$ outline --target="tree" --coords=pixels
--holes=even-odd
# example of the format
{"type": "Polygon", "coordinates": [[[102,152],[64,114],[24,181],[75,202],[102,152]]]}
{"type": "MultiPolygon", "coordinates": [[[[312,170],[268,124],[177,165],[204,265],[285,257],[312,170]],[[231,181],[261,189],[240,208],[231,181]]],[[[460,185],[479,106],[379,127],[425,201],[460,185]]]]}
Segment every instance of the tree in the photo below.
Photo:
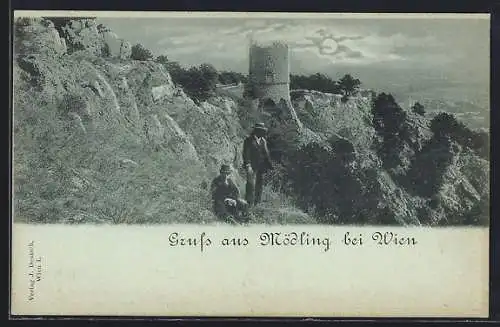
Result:
{"type": "Polygon", "coordinates": [[[168,57],[165,55],[160,55],[154,60],[157,62],[164,65],[165,67],[169,62],[168,57]]]}
{"type": "Polygon", "coordinates": [[[461,127],[461,123],[458,122],[454,115],[444,112],[442,112],[435,116],[432,120],[430,125],[430,129],[433,133],[436,138],[444,137],[447,136],[451,137],[455,136],[460,133],[461,127]]]}
{"type": "Polygon", "coordinates": [[[107,32],[111,31],[110,28],[109,28],[106,26],[102,24],[99,24],[97,27],[98,32],[101,33],[107,32]]]}
{"type": "Polygon", "coordinates": [[[372,108],[373,120],[373,124],[375,128],[379,133],[386,134],[397,134],[401,129],[403,123],[406,118],[406,115],[402,108],[398,105],[394,98],[391,94],[379,93],[373,102],[372,108]]]}
{"type": "Polygon", "coordinates": [[[215,89],[215,86],[218,80],[219,73],[218,72],[215,68],[215,67],[210,64],[208,64],[204,63],[199,66],[199,70],[200,76],[204,81],[205,82],[208,89],[212,88],[215,89]]]}
{"type": "Polygon", "coordinates": [[[145,48],[142,44],[135,44],[131,49],[131,59],[134,60],[145,61],[153,59],[153,55],[151,51],[150,50],[145,48]]]}
{"type": "Polygon", "coordinates": [[[308,76],[302,75],[290,75],[290,88],[293,90],[301,89],[312,90],[329,93],[339,93],[340,89],[338,83],[332,79],[325,75],[320,73],[316,73],[308,76]]]}
{"type": "Polygon", "coordinates": [[[433,133],[435,138],[439,140],[449,138],[464,147],[470,148],[483,158],[488,159],[489,157],[489,137],[488,133],[482,132],[477,132],[470,129],[462,122],[458,121],[453,114],[442,112],[435,116],[431,121],[430,128],[433,133]]]}
{"type": "Polygon", "coordinates": [[[192,67],[187,70],[180,71],[179,84],[183,86],[185,93],[198,103],[205,101],[211,96],[212,96],[216,88],[216,84],[218,80],[218,72],[211,64],[202,64],[197,67],[192,67]]]}
{"type": "Polygon", "coordinates": [[[220,71],[218,79],[221,84],[233,84],[242,82],[246,82],[246,76],[240,73],[229,71],[220,71]]]}
{"type": "Polygon", "coordinates": [[[338,82],[338,84],[340,88],[344,95],[348,96],[356,94],[362,82],[358,79],[353,78],[350,74],[345,74],[338,82]]]}
{"type": "Polygon", "coordinates": [[[425,114],[425,109],[423,105],[418,102],[416,102],[411,108],[414,113],[424,116],[425,114]]]}
{"type": "Polygon", "coordinates": [[[178,62],[169,61],[166,55],[160,55],[154,60],[157,62],[162,64],[166,68],[170,75],[174,84],[183,88],[184,92],[196,102],[199,103],[208,99],[215,91],[217,83],[219,79],[219,73],[211,64],[202,64],[199,66],[191,67],[187,69],[181,66],[178,62]]]}
{"type": "Polygon", "coordinates": [[[473,135],[471,142],[471,145],[478,155],[483,158],[489,160],[490,145],[489,138],[489,132],[479,131],[476,132],[472,131],[473,135]]]}
{"type": "Polygon", "coordinates": [[[162,62],[163,65],[166,69],[170,75],[174,84],[178,85],[182,85],[185,83],[186,75],[186,71],[178,62],[172,61],[168,61],[170,62],[162,62]]]}
{"type": "Polygon", "coordinates": [[[405,138],[405,129],[406,113],[397,103],[391,94],[380,93],[375,99],[372,106],[373,122],[374,127],[377,132],[383,139],[379,145],[378,152],[384,163],[385,167],[392,168],[400,164],[400,152],[404,146],[405,138]]]}

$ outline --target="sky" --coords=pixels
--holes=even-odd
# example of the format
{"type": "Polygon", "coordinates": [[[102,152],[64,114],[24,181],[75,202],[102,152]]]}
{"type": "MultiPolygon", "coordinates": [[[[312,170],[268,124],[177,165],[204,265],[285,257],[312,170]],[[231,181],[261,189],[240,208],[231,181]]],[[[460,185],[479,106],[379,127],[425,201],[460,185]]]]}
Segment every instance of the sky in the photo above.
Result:
{"type": "Polygon", "coordinates": [[[350,73],[361,80],[368,88],[387,89],[397,92],[414,92],[423,89],[449,92],[455,96],[473,97],[488,91],[489,79],[489,17],[449,18],[390,18],[343,18],[324,16],[301,18],[293,18],[288,16],[262,17],[252,15],[226,18],[215,17],[115,18],[98,18],[99,22],[107,26],[119,36],[134,44],[141,43],[156,55],[164,54],[171,60],[179,62],[184,65],[197,65],[203,63],[210,63],[220,70],[230,70],[246,73],[248,69],[248,46],[251,39],[258,42],[264,42],[276,40],[287,41],[290,47],[291,72],[298,74],[323,73],[337,79],[345,73],[350,73]]]}

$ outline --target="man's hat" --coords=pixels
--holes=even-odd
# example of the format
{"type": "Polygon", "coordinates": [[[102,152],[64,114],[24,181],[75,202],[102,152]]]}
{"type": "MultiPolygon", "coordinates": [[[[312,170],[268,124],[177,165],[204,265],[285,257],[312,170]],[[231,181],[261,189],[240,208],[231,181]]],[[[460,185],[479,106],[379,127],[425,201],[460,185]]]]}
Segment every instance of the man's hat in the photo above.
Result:
{"type": "Polygon", "coordinates": [[[267,131],[267,129],[264,124],[265,123],[257,123],[254,125],[254,129],[263,130],[263,131],[267,131]]]}
{"type": "Polygon", "coordinates": [[[231,171],[231,167],[229,165],[223,164],[220,169],[220,173],[230,173],[231,171]]]}

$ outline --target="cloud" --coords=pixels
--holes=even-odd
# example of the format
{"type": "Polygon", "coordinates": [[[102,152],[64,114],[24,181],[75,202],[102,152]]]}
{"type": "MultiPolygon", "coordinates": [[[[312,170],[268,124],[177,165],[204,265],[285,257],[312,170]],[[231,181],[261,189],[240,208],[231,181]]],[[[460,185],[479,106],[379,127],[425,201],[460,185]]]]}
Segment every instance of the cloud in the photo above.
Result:
{"type": "Polygon", "coordinates": [[[305,36],[304,40],[299,41],[301,42],[291,44],[292,49],[301,49],[308,48],[315,49],[317,54],[321,57],[326,57],[332,60],[341,60],[345,58],[364,58],[365,56],[361,51],[355,50],[342,43],[347,40],[358,40],[363,38],[363,36],[357,35],[336,35],[331,32],[324,29],[320,29],[315,32],[315,35],[305,36]]]}
{"type": "Polygon", "coordinates": [[[132,37],[131,41],[143,43],[157,54],[165,54],[174,60],[189,62],[225,62],[231,64],[247,60],[249,41],[265,42],[280,40],[287,42],[297,62],[304,61],[304,65],[324,66],[333,65],[367,65],[377,63],[419,65],[436,65],[451,61],[464,54],[464,51],[449,51],[451,39],[456,40],[458,38],[442,37],[449,34],[438,33],[438,29],[420,23],[392,22],[331,20],[325,21],[280,19],[276,20],[256,19],[153,19],[135,20],[133,24],[126,20],[117,21],[113,23],[119,30],[112,28],[119,36],[127,38],[122,31],[132,37]]]}

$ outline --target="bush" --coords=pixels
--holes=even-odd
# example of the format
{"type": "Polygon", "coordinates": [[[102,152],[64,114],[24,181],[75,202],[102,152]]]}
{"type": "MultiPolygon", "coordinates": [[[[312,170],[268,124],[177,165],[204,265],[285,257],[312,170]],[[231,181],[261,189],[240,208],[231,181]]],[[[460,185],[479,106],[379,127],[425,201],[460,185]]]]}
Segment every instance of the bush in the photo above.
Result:
{"type": "Polygon", "coordinates": [[[471,130],[463,123],[457,120],[453,114],[442,112],[435,116],[431,121],[430,128],[433,133],[435,138],[439,139],[448,138],[452,139],[463,147],[468,147],[474,151],[483,158],[488,159],[489,157],[489,134],[485,132],[476,132],[471,130]]]}
{"type": "Polygon", "coordinates": [[[413,112],[422,116],[426,115],[425,114],[425,109],[423,105],[418,102],[416,102],[411,108],[413,112]]]}
{"type": "Polygon", "coordinates": [[[400,106],[396,102],[393,96],[389,94],[382,93],[377,95],[372,105],[373,123],[374,127],[379,133],[383,135],[390,134],[397,134],[401,129],[402,124],[406,118],[406,114],[400,106]]]}
{"type": "Polygon", "coordinates": [[[461,133],[465,131],[464,125],[457,121],[454,115],[444,112],[442,112],[435,116],[432,120],[430,125],[430,129],[436,138],[439,138],[449,136],[456,136],[461,133]]]}
{"type": "Polygon", "coordinates": [[[290,75],[290,86],[291,90],[305,89],[310,90],[315,90],[320,92],[338,94],[343,94],[344,96],[343,101],[345,102],[348,96],[356,94],[361,84],[360,80],[353,78],[350,74],[346,74],[338,82],[325,75],[320,73],[317,73],[309,76],[301,75],[290,75]]]}
{"type": "Polygon", "coordinates": [[[406,141],[404,137],[407,133],[405,125],[406,114],[400,106],[396,102],[393,96],[390,94],[380,93],[375,99],[372,105],[373,125],[378,134],[382,137],[382,142],[377,144],[378,148],[377,151],[383,161],[386,168],[393,168],[400,164],[400,153],[406,141]]]}
{"type": "Polygon", "coordinates": [[[131,59],[134,60],[145,61],[153,59],[153,55],[151,51],[140,44],[135,44],[131,49],[131,59]]]}
{"type": "Polygon", "coordinates": [[[218,74],[216,69],[211,65],[207,64],[203,64],[197,67],[192,67],[187,71],[186,75],[186,79],[183,85],[186,92],[195,102],[200,103],[206,100],[213,95],[215,91],[218,78],[218,74]]]}
{"type": "Polygon", "coordinates": [[[247,77],[243,74],[230,71],[221,71],[219,74],[218,79],[219,83],[223,84],[227,84],[246,83],[247,81],[247,77]]]}
{"type": "Polygon", "coordinates": [[[279,165],[282,177],[279,181],[283,192],[293,198],[296,205],[304,211],[314,216],[319,223],[334,224],[361,222],[360,213],[361,208],[353,203],[353,199],[359,198],[362,188],[359,180],[356,176],[356,172],[351,169],[350,164],[353,158],[350,152],[353,148],[342,142],[333,144],[334,149],[326,145],[312,142],[294,151],[289,152],[284,162],[279,165]]]}
{"type": "Polygon", "coordinates": [[[163,64],[166,69],[169,73],[171,77],[173,82],[177,85],[181,85],[185,81],[185,77],[186,71],[178,62],[168,61],[158,61],[162,59],[157,58],[156,60],[162,64],[163,64]]]}
{"type": "Polygon", "coordinates": [[[445,172],[448,167],[451,163],[453,158],[453,154],[451,140],[448,138],[439,139],[435,138],[431,138],[414,158],[407,176],[409,181],[407,187],[410,192],[419,196],[430,198],[437,193],[442,185],[445,172]]]}
{"type": "Polygon", "coordinates": [[[348,96],[355,95],[359,89],[360,85],[361,85],[361,81],[358,79],[353,78],[350,74],[346,74],[338,81],[338,85],[344,96],[348,96]]]}
{"type": "Polygon", "coordinates": [[[210,64],[202,64],[197,67],[192,67],[188,69],[183,68],[178,62],[170,62],[164,57],[155,59],[164,65],[168,71],[174,83],[182,87],[186,94],[194,100],[198,104],[206,100],[213,95],[216,89],[216,85],[218,81],[219,75],[218,71],[210,64]]]}
{"type": "Polygon", "coordinates": [[[320,73],[317,73],[309,76],[301,75],[290,75],[290,87],[292,90],[297,89],[301,89],[314,90],[327,93],[340,93],[341,89],[337,82],[325,75],[320,73]]]}
{"type": "Polygon", "coordinates": [[[165,66],[169,66],[167,65],[171,62],[167,59],[169,58],[165,55],[159,55],[155,60],[155,62],[159,63],[165,66]]]}

